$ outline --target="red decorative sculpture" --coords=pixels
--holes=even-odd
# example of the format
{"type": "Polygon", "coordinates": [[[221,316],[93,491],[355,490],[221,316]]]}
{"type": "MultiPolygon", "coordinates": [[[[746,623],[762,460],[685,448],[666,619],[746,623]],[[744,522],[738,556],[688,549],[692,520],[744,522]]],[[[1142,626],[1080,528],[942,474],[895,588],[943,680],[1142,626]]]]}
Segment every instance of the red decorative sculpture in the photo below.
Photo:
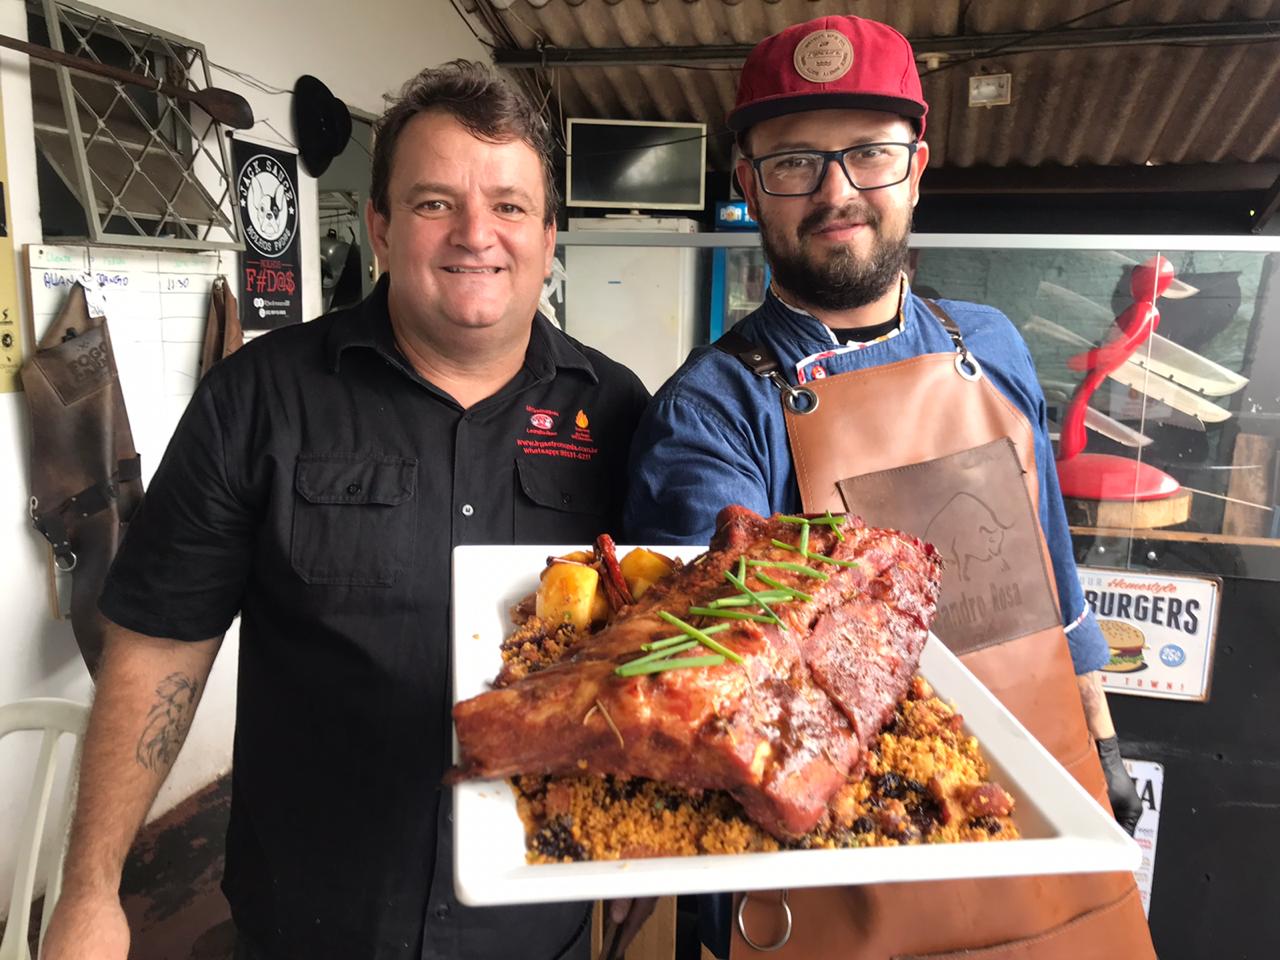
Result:
{"type": "Polygon", "coordinates": [[[1162,471],[1136,460],[1105,454],[1081,454],[1087,442],[1085,416],[1090,398],[1106,377],[1120,367],[1156,330],[1161,317],[1154,301],[1167,290],[1174,278],[1173,265],[1162,256],[1157,256],[1134,268],[1130,281],[1130,290],[1135,302],[1120,314],[1110,335],[1103,344],[1070,358],[1067,365],[1086,374],[1074,392],[1062,422],[1057,465],[1063,495],[1069,498],[1091,500],[1155,500],[1177,493],[1180,487],[1176,480],[1162,471]]]}

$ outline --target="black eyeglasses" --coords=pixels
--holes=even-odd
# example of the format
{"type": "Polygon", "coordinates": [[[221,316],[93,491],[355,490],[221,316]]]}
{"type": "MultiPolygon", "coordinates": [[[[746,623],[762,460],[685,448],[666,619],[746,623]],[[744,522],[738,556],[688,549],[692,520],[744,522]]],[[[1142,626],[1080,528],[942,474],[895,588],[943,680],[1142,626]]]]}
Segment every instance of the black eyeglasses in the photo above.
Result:
{"type": "Polygon", "coordinates": [[[831,163],[837,163],[855,189],[866,191],[893,186],[907,179],[911,168],[911,161],[918,148],[918,143],[879,142],[860,144],[836,151],[790,150],[750,159],[764,193],[774,196],[807,196],[818,190],[831,163]]]}

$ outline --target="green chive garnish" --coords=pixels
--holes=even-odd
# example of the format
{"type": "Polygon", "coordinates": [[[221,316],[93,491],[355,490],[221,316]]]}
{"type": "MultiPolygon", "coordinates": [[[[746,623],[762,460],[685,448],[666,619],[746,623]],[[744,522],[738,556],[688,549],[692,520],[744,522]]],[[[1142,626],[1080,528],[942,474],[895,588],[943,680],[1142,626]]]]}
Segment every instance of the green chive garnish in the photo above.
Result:
{"type": "Polygon", "coordinates": [[[766,584],[779,590],[788,592],[794,598],[806,601],[813,601],[813,596],[774,579],[763,573],[756,573],[757,579],[766,584]]]}
{"type": "MultiPolygon", "coordinates": [[[[823,554],[818,554],[801,550],[795,546],[775,539],[771,539],[771,543],[777,547],[800,553],[806,558],[821,562],[825,562],[847,567],[855,567],[859,565],[857,561],[849,561],[841,560],[829,557],[823,554]]],[[[768,564],[771,566],[780,566],[777,564],[768,564]]]]}
{"type": "Polygon", "coordinates": [[[801,527],[799,545],[799,549],[802,554],[808,552],[810,533],[810,524],[806,522],[801,527]]]}
{"type": "MultiPolygon", "coordinates": [[[[710,601],[706,606],[710,608],[749,606],[755,603],[750,597],[740,595],[736,596],[729,596],[710,601]]],[[[766,591],[758,591],[758,596],[770,602],[778,601],[783,602],[790,600],[794,592],[780,584],[781,589],[766,591]]]]}
{"type": "Polygon", "coordinates": [[[629,667],[641,665],[662,659],[671,655],[691,649],[699,645],[698,641],[685,637],[682,642],[649,654],[621,665],[623,667],[629,667]]]}
{"type": "Polygon", "coordinates": [[[745,554],[739,556],[738,563],[738,570],[737,575],[739,579],[745,579],[746,573],[746,559],[745,554]]]}
{"type": "Polygon", "coordinates": [[[723,664],[727,658],[722,655],[708,655],[696,657],[682,657],[658,660],[636,666],[626,665],[618,667],[615,671],[618,675],[626,677],[663,672],[670,670],[699,667],[716,666],[723,664]]]}
{"type": "Polygon", "coordinates": [[[789,630],[786,625],[769,606],[767,601],[758,594],[752,591],[746,586],[745,581],[726,571],[723,575],[729,582],[755,601],[783,631],[789,630]]]}
{"type": "Polygon", "coordinates": [[[824,581],[829,580],[829,575],[825,573],[801,564],[779,561],[749,560],[748,565],[754,568],[775,569],[785,570],[824,581]]]}
{"type": "MultiPolygon", "coordinates": [[[[685,642],[688,638],[684,633],[674,636],[660,639],[642,645],[640,650],[647,651],[665,649],[679,643],[685,642]]],[[[728,623],[701,628],[703,632],[709,634],[723,631],[732,628],[728,623]]]]}
{"type": "Polygon", "coordinates": [[[797,524],[817,524],[835,527],[843,524],[847,518],[846,514],[836,515],[831,514],[830,510],[827,510],[824,516],[818,517],[788,516],[781,516],[776,518],[782,522],[797,524]]]}
{"type": "Polygon", "coordinates": [[[770,617],[760,614],[720,608],[702,607],[691,607],[688,611],[690,615],[726,619],[770,623],[775,622],[770,617]]]}
{"type": "Polygon", "coordinates": [[[831,528],[840,542],[844,542],[845,538],[840,528],[847,519],[847,515],[833,516],[828,508],[824,518],[820,518],[817,522],[823,523],[831,528]]]}
{"type": "Polygon", "coordinates": [[[853,568],[860,566],[858,561],[843,560],[826,556],[822,554],[814,554],[810,553],[805,555],[810,559],[820,562],[830,563],[844,567],[853,568]]]}
{"type": "Polygon", "coordinates": [[[737,663],[743,663],[743,658],[739,655],[710,637],[703,631],[689,624],[665,611],[659,611],[658,616],[668,623],[676,627],[712,650],[737,663]]]}

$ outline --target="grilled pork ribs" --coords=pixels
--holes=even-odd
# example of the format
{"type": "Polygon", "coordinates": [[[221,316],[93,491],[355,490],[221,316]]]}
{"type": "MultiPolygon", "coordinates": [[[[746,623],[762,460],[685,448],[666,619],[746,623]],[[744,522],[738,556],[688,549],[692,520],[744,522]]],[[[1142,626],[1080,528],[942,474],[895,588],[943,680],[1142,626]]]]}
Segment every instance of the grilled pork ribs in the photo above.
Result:
{"type": "Polygon", "coordinates": [[[692,789],[727,789],[756,823],[783,840],[803,835],[817,824],[834,792],[862,769],[866,747],[889,719],[913,676],[935,612],[942,562],[934,548],[900,532],[866,527],[856,518],[809,528],[806,556],[773,541],[800,547],[800,526],[777,517],[765,519],[739,506],[722,510],[710,550],[653,587],[563,661],[507,686],[458,703],[453,710],[461,758],[454,779],[593,772],[645,777],[692,789]],[[661,610],[697,627],[727,623],[713,638],[743,660],[622,677],[616,668],[643,655],[641,645],[681,634],[660,614],[661,610]],[[688,611],[740,593],[723,575],[740,569],[740,556],[757,563],[747,567],[746,588],[753,592],[774,590],[760,575],[810,596],[767,604],[782,623],[704,618],[688,611]],[[786,567],[800,564],[826,578],[786,567]],[[857,565],[837,565],[818,558],[827,557],[857,565]]]}

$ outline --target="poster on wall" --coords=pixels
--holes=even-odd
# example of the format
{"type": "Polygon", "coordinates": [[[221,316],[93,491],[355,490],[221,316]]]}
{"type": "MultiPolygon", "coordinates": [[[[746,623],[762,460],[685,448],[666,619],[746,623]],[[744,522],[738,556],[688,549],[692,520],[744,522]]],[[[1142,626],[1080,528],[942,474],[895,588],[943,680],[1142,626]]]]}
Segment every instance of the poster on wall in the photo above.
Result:
{"type": "Polygon", "coordinates": [[[1135,881],[1138,886],[1145,914],[1149,917],[1152,891],[1159,819],[1162,802],[1163,780],[1163,764],[1125,758],[1123,762],[1128,773],[1133,781],[1142,803],[1143,811],[1134,831],[1134,837],[1142,851],[1142,863],[1135,872],[1135,881]]]}
{"type": "Polygon", "coordinates": [[[235,137],[231,140],[237,202],[245,243],[241,264],[241,319],[244,330],[266,330],[302,321],[302,284],[300,250],[298,196],[298,167],[296,154],[235,137]]]}
{"type": "Polygon", "coordinates": [[[1086,600],[1096,617],[1108,644],[1110,659],[1102,668],[1102,684],[1108,692],[1190,701],[1208,700],[1218,616],[1221,579],[1189,575],[1167,576],[1082,566],[1078,569],[1086,600]]]}

